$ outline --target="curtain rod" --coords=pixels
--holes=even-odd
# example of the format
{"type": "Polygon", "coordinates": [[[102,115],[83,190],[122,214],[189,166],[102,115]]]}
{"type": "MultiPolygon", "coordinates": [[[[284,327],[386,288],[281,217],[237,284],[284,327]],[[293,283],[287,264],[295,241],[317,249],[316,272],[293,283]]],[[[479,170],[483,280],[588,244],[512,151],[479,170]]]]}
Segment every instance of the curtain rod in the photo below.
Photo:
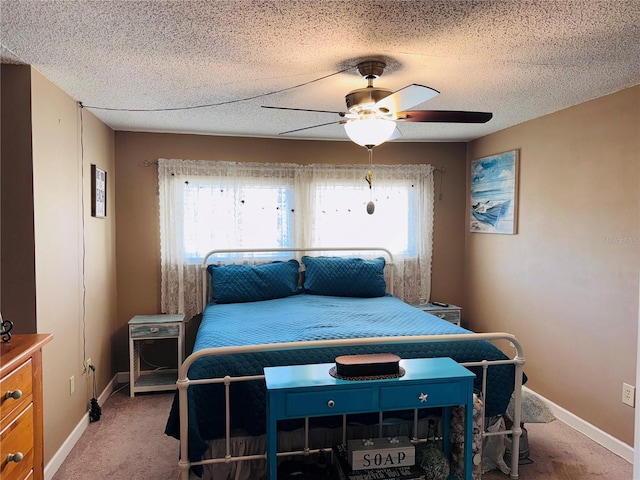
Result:
{"type": "MultiPolygon", "coordinates": [[[[145,160],[140,163],[144,167],[149,167],[156,166],[158,165],[158,161],[153,161],[145,160]]],[[[434,170],[439,172],[443,174],[445,173],[445,167],[433,167],[434,170]]]]}

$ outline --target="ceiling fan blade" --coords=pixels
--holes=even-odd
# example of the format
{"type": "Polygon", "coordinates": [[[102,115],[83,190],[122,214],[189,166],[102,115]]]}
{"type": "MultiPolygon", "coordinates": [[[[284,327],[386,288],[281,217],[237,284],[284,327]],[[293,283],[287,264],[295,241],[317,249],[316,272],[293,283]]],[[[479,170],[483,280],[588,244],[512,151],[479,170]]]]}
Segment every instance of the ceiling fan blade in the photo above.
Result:
{"type": "Polygon", "coordinates": [[[493,114],[488,112],[459,111],[437,110],[417,110],[415,111],[402,111],[397,114],[397,120],[409,122],[437,122],[460,123],[486,123],[492,118],[493,114]]]}
{"type": "Polygon", "coordinates": [[[411,84],[395,92],[380,100],[375,104],[375,108],[380,109],[385,109],[389,112],[393,113],[403,111],[409,108],[413,107],[439,95],[437,90],[421,85],[415,84],[411,84]]]}
{"type": "Polygon", "coordinates": [[[263,104],[262,108],[273,109],[287,110],[296,111],[313,112],[326,113],[337,114],[342,117],[343,117],[347,114],[345,112],[331,111],[324,110],[306,109],[296,108],[284,107],[268,106],[264,106],[263,104]]]}
{"type": "Polygon", "coordinates": [[[400,130],[396,126],[391,136],[388,140],[389,141],[395,140],[402,137],[402,134],[400,130]]]}
{"type": "Polygon", "coordinates": [[[342,124],[346,122],[345,120],[340,120],[338,121],[330,122],[301,128],[287,131],[279,133],[279,135],[283,135],[301,131],[319,127],[328,125],[337,124],[342,124]]]}

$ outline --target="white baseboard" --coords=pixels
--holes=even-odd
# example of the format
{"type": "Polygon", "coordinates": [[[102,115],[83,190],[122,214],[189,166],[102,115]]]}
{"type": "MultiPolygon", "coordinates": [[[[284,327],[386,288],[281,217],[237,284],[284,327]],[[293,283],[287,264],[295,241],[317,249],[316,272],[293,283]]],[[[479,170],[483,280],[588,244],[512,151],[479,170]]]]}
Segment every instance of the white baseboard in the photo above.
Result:
{"type": "MultiPolygon", "coordinates": [[[[58,450],[44,468],[44,480],[51,480],[54,476],[75,445],[79,440],[83,433],[89,425],[90,422],[88,410],[80,421],[58,450]]],[[[107,385],[102,393],[98,398],[98,404],[102,407],[114,389],[114,385],[118,384],[120,379],[120,374],[117,374],[107,385]]],[[[126,372],[126,379],[125,383],[129,381],[129,374],[126,372]]]]}
{"type": "Polygon", "coordinates": [[[540,398],[548,405],[558,420],[559,420],[585,435],[617,455],[633,464],[634,448],[630,446],[582,419],[569,411],[547,399],[541,395],[524,386],[523,389],[540,398]]]}

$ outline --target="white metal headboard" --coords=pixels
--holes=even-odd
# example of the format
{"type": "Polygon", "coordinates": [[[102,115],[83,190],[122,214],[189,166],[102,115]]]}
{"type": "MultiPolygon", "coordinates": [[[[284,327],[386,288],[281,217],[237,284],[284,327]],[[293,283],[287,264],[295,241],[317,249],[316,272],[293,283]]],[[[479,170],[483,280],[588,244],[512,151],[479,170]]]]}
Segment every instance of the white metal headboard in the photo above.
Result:
{"type": "MultiPolygon", "coordinates": [[[[210,262],[211,257],[218,255],[222,255],[242,253],[279,253],[286,252],[297,253],[330,252],[377,252],[386,255],[385,266],[393,266],[394,262],[392,253],[387,249],[383,247],[321,247],[299,248],[281,247],[277,248],[239,249],[222,249],[212,250],[205,254],[201,266],[202,290],[202,302],[203,308],[207,304],[209,296],[209,285],[207,268],[210,262]]],[[[390,280],[387,287],[388,292],[393,294],[393,278],[394,268],[389,269],[390,280]]]]}

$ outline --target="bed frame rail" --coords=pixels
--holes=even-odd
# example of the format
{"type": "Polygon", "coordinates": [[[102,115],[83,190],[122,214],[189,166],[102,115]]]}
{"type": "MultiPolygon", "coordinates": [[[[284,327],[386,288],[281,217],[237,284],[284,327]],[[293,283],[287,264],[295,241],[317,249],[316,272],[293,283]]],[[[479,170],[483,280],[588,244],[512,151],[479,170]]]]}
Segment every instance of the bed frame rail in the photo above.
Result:
{"type": "MultiPolygon", "coordinates": [[[[522,433],[521,422],[521,404],[523,369],[525,362],[523,349],[517,338],[511,334],[499,332],[492,333],[383,337],[280,343],[257,345],[203,349],[193,353],[180,365],[177,383],[179,400],[180,432],[180,458],[178,464],[180,471],[180,480],[189,480],[189,470],[192,466],[260,459],[266,459],[266,454],[231,457],[231,447],[229,388],[235,382],[265,379],[263,375],[259,375],[191,380],[187,377],[190,366],[197,360],[204,357],[211,356],[295,349],[305,349],[323,347],[415,343],[453,342],[486,340],[490,341],[507,340],[517,351],[512,358],[504,360],[468,362],[460,364],[464,366],[483,367],[482,390],[485,398],[487,370],[491,365],[510,364],[515,365],[514,394],[514,415],[512,428],[491,434],[483,431],[483,435],[512,435],[512,446],[511,465],[510,479],[517,480],[519,477],[518,468],[520,437],[522,433]],[[188,409],[187,390],[191,385],[223,383],[225,387],[226,421],[226,453],[225,457],[190,462],[188,454],[188,409]]],[[[319,451],[306,448],[301,451],[279,452],[277,456],[305,455],[319,451]]],[[[308,434],[308,418],[305,422],[305,439],[308,434]]]]}

